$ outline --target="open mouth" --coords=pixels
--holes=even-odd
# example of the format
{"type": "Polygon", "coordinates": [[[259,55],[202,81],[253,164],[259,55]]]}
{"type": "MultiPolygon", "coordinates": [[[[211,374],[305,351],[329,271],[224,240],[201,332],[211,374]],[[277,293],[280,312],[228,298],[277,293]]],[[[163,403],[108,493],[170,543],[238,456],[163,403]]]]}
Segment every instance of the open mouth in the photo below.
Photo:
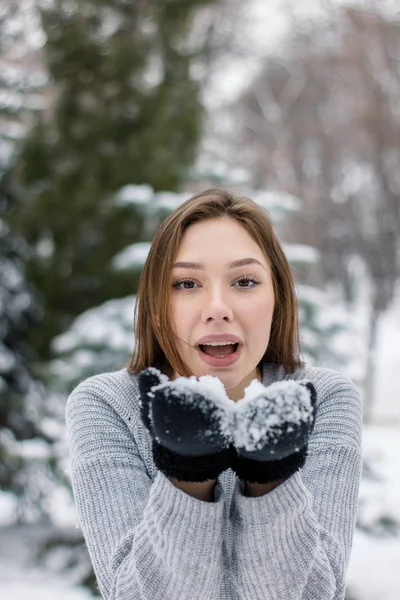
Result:
{"type": "Polygon", "coordinates": [[[205,345],[199,344],[199,348],[203,353],[216,358],[223,358],[231,355],[235,353],[239,347],[239,343],[232,344],[228,344],[221,346],[217,346],[205,345]]]}

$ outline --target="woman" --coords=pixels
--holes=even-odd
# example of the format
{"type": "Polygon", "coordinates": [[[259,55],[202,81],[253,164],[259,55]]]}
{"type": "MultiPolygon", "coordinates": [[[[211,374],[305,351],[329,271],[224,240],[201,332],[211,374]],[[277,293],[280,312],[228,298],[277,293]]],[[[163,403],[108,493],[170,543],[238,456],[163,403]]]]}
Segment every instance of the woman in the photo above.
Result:
{"type": "Polygon", "coordinates": [[[344,598],[345,578],[354,532],[361,468],[361,403],[356,388],[349,379],[329,369],[307,367],[298,358],[297,306],[291,271],[265,211],[253,201],[214,188],[188,199],[164,221],[154,238],[139,284],[135,318],[136,347],[128,368],[88,378],[73,391],[67,404],[67,428],[71,454],[72,483],[79,517],[102,596],[108,600],[198,600],[338,600],[344,598]]]}

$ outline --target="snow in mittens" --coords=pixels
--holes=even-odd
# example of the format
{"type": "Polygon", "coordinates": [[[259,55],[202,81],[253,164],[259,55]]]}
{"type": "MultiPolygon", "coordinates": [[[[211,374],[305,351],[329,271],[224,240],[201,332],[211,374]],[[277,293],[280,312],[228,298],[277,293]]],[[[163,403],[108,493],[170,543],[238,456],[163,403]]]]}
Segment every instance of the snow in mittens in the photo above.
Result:
{"type": "Polygon", "coordinates": [[[244,397],[235,407],[237,423],[235,430],[234,443],[237,448],[243,448],[248,451],[255,451],[267,441],[272,444],[279,441],[284,427],[288,433],[302,423],[311,423],[313,409],[309,390],[299,382],[293,381],[281,381],[273,383],[266,387],[255,378],[244,391],[244,397]]]}
{"type": "MultiPolygon", "coordinates": [[[[178,398],[184,398],[187,403],[198,402],[195,393],[213,402],[216,407],[222,434],[233,441],[236,447],[252,451],[257,449],[261,439],[264,444],[267,438],[271,444],[278,440],[284,425],[288,432],[297,425],[311,422],[313,409],[309,390],[305,387],[304,382],[288,381],[281,381],[273,383],[266,387],[262,383],[255,379],[244,389],[244,397],[237,402],[230,399],[222,382],[218,377],[207,375],[196,377],[180,377],[172,381],[167,380],[158,372],[163,382],[151,388],[152,392],[167,388],[178,398]]],[[[201,403],[197,406],[209,412],[209,402],[201,403]]]]}

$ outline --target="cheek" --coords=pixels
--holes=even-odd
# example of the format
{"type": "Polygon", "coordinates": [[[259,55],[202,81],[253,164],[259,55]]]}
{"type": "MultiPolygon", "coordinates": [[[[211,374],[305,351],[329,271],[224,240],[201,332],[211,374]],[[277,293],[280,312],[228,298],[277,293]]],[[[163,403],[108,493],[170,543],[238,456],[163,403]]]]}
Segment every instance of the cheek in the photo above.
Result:
{"type": "Polygon", "coordinates": [[[258,302],[252,305],[251,310],[247,307],[243,314],[242,324],[248,331],[248,335],[253,341],[255,343],[264,345],[269,338],[274,307],[274,302],[271,300],[266,302],[264,298],[258,302]]]}
{"type": "Polygon", "coordinates": [[[178,301],[181,299],[175,299],[171,303],[171,320],[172,326],[175,331],[180,331],[184,330],[186,326],[190,324],[191,316],[193,313],[193,302],[191,306],[190,303],[183,301],[178,301]]]}
{"type": "Polygon", "coordinates": [[[247,313],[251,322],[262,318],[265,323],[266,318],[269,322],[271,320],[274,309],[274,303],[273,298],[266,299],[264,298],[260,298],[259,301],[252,304],[251,311],[247,310],[247,313]]]}
{"type": "Polygon", "coordinates": [[[176,333],[179,325],[179,321],[178,317],[179,313],[179,308],[176,303],[175,301],[171,301],[169,308],[170,320],[172,330],[176,333]]]}
{"type": "Polygon", "coordinates": [[[273,312],[274,314],[275,302],[274,296],[272,293],[271,295],[263,304],[263,310],[265,315],[267,315],[269,320],[272,320],[273,312]]]}

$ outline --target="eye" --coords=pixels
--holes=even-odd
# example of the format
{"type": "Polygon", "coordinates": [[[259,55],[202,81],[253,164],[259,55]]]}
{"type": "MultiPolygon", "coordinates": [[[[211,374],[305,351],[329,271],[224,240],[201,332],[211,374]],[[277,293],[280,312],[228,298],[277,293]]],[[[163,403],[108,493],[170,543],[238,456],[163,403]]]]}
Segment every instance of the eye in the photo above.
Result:
{"type": "MultiPolygon", "coordinates": [[[[246,284],[252,283],[252,285],[242,285],[236,286],[243,289],[249,289],[255,287],[261,283],[255,278],[251,276],[245,276],[236,281],[233,285],[239,284],[244,282],[246,284]]],[[[195,281],[189,278],[183,278],[173,283],[172,288],[179,290],[189,290],[196,289],[193,287],[182,287],[182,285],[187,284],[192,284],[199,285],[195,281]]]]}
{"type": "MultiPolygon", "coordinates": [[[[238,283],[243,282],[248,283],[250,282],[254,285],[249,286],[249,285],[244,287],[247,288],[249,288],[256,287],[256,286],[261,283],[256,279],[254,277],[248,276],[246,276],[239,279],[239,280],[234,283],[238,283]]],[[[242,287],[244,286],[240,286],[238,287],[242,287]]]]}
{"type": "Polygon", "coordinates": [[[172,287],[179,290],[186,289],[192,289],[194,288],[183,287],[179,287],[183,284],[188,283],[197,283],[192,280],[188,278],[187,278],[176,281],[177,282],[173,283],[172,287]]]}

